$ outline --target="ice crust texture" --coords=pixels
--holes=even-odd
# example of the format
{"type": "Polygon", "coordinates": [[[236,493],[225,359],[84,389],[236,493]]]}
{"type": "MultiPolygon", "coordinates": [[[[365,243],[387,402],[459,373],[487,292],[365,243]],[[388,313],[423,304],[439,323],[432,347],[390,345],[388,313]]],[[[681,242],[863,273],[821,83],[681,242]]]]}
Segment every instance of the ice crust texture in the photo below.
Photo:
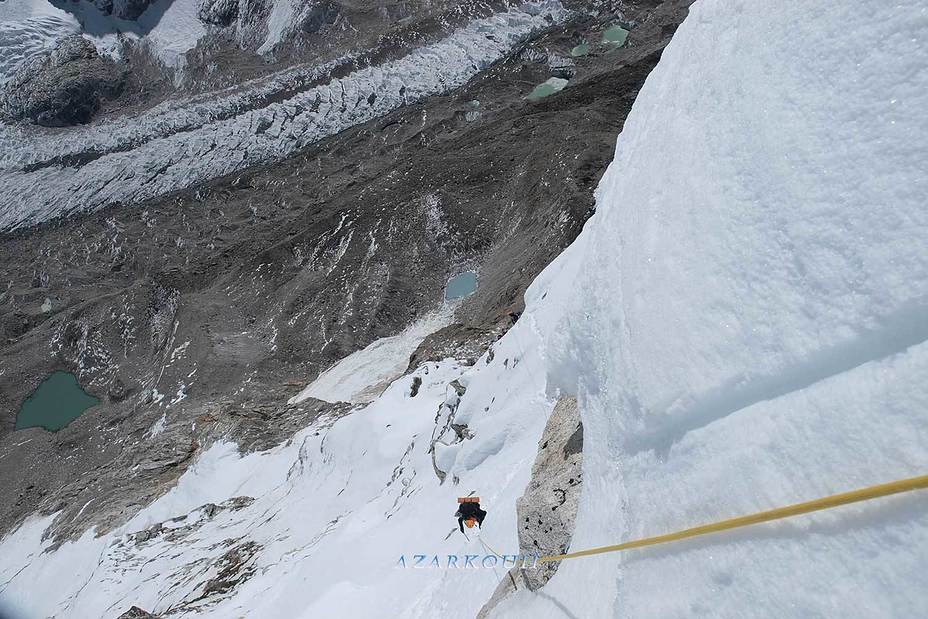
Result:
{"type": "Polygon", "coordinates": [[[285,90],[294,79],[324,78],[334,65],[291,70],[268,80],[259,80],[244,89],[163,104],[136,117],[116,119],[59,134],[43,135],[20,127],[0,125],[0,191],[6,198],[0,208],[0,231],[35,224],[59,216],[98,209],[109,204],[137,202],[241,170],[254,164],[280,159],[316,141],[389,112],[406,103],[456,88],[503,56],[528,35],[565,18],[569,14],[558,1],[531,3],[466,24],[441,41],[418,49],[399,59],[355,71],[345,77],[328,80],[279,102],[261,104],[262,98],[285,90]]]}
{"type": "MultiPolygon", "coordinates": [[[[597,211],[575,243],[542,273],[527,293],[527,309],[513,329],[471,368],[448,361],[416,370],[423,386],[409,398],[413,376],[402,377],[366,409],[309,428],[275,450],[240,458],[232,446],[216,445],[205,453],[174,489],[124,527],[99,539],[88,534],[52,553],[38,554],[47,520],[32,520],[0,543],[0,597],[39,605],[36,613],[93,616],[135,604],[157,612],[196,598],[232,538],[257,542],[253,576],[200,611],[178,611],[175,616],[322,616],[473,617],[500,580],[492,571],[414,570],[394,567],[400,553],[483,553],[479,544],[452,533],[455,496],[476,490],[490,514],[480,535],[503,553],[517,549],[515,502],[526,487],[544,424],[558,394],[577,394],[584,428],[583,485],[573,550],[661,533],[928,471],[928,267],[924,164],[928,151],[928,13],[919,1],[873,5],[864,13],[856,2],[809,3],[702,0],[695,4],[635,102],[597,196],[597,211]],[[439,405],[450,401],[472,438],[442,447],[436,457],[452,481],[439,485],[426,447],[439,405]],[[134,544],[127,534],[188,512],[191,533],[134,544]],[[204,519],[196,507],[238,495],[256,497],[250,506],[204,519]],[[454,379],[467,390],[460,398],[447,384],[454,379]]],[[[928,498],[912,494],[653,549],[567,561],[540,593],[518,592],[494,609],[497,617],[916,617],[928,615],[928,498]]]]}

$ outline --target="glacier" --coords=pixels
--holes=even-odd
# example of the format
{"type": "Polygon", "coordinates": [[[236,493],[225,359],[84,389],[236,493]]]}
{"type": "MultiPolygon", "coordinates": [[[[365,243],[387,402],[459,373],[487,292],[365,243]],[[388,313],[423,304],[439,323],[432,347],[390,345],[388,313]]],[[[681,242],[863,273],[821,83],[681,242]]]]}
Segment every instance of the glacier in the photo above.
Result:
{"type": "MultiPolygon", "coordinates": [[[[928,210],[925,205],[928,116],[928,6],[913,0],[870,6],[866,12],[849,0],[823,3],[698,0],[635,101],[596,197],[597,210],[576,241],[539,276],[526,294],[526,312],[473,367],[452,359],[423,365],[392,383],[379,398],[342,417],[319,420],[282,446],[246,457],[224,442],[208,449],[172,490],[115,531],[96,537],[93,531],[54,550],[42,536],[53,517],[33,518],[0,542],[0,600],[43,616],[109,616],[135,605],[174,617],[215,616],[474,617],[503,576],[498,570],[409,569],[396,565],[401,555],[482,553],[481,541],[506,554],[517,552],[515,502],[525,488],[546,418],[560,395],[577,396],[584,428],[583,485],[572,550],[653,535],[926,472],[928,461],[928,210]],[[427,446],[441,408],[449,404],[471,437],[439,448],[436,456],[449,480],[439,484],[427,446]],[[477,492],[489,514],[478,540],[455,533],[455,496],[477,492]],[[230,591],[203,585],[221,577],[240,583],[230,591]]],[[[915,617],[928,615],[928,497],[915,493],[661,547],[566,561],[543,590],[514,592],[490,611],[497,617],[915,617]]]]}
{"type": "Polygon", "coordinates": [[[317,141],[431,95],[443,93],[460,86],[504,56],[528,36],[567,18],[570,13],[558,0],[548,0],[515,6],[486,18],[473,20],[435,43],[421,47],[396,60],[357,69],[344,77],[326,79],[335,67],[352,62],[350,56],[318,66],[299,67],[219,93],[172,100],[139,114],[105,120],[63,133],[0,124],[0,191],[8,198],[0,208],[0,230],[13,230],[79,212],[90,212],[114,203],[135,203],[285,157],[317,141]]]}

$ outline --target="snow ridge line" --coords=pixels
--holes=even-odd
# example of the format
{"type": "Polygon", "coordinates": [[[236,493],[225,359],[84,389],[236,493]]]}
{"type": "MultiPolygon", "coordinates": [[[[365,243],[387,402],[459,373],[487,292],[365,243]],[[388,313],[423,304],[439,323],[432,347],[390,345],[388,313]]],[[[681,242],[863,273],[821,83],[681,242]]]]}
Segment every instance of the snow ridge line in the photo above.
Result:
{"type": "Polygon", "coordinates": [[[626,446],[631,454],[652,450],[664,454],[688,433],[702,428],[760,402],[775,399],[807,388],[870,362],[876,362],[903,352],[928,340],[928,302],[918,302],[909,304],[884,318],[880,327],[858,334],[855,338],[818,352],[775,375],[757,378],[737,377],[675,410],[663,415],[659,425],[629,439],[626,446]]]}

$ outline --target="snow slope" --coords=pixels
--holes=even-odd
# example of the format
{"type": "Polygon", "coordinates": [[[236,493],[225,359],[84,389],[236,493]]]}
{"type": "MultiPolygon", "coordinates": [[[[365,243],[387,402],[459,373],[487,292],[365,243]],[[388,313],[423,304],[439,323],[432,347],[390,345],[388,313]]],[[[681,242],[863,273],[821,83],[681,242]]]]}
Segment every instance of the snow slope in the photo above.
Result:
{"type": "MultiPolygon", "coordinates": [[[[576,242],[543,273],[526,294],[527,311],[489,354],[467,369],[451,361],[419,367],[420,394],[409,398],[413,375],[400,378],[370,405],[338,420],[321,420],[279,448],[241,458],[229,444],[211,447],[173,490],[119,530],[96,539],[90,534],[51,553],[39,554],[48,520],[32,520],[0,543],[0,598],[41,615],[110,616],[134,604],[173,616],[371,617],[472,617],[503,575],[490,569],[405,569],[396,565],[398,555],[483,551],[454,532],[454,497],[476,490],[490,513],[481,537],[497,551],[516,551],[515,501],[524,490],[546,418],[559,392],[578,395],[584,426],[583,491],[572,549],[613,543],[925,472],[928,464],[928,210],[924,205],[928,135],[928,10],[913,0],[871,6],[866,15],[850,0],[819,4],[700,0],[676,35],[636,100],[597,194],[597,211],[576,242]],[[472,438],[442,446],[437,459],[448,480],[439,485],[428,450],[429,438],[450,405],[472,438]],[[230,591],[207,590],[218,569],[231,565],[233,579],[246,574],[230,591]],[[131,535],[161,521],[169,531],[131,535]],[[448,384],[455,379],[467,389],[461,397],[448,384]]],[[[540,593],[518,592],[494,610],[499,617],[920,617],[928,612],[928,496],[912,494],[669,546],[566,562],[540,593]]]]}
{"type": "Polygon", "coordinates": [[[275,0],[271,8],[267,26],[268,33],[266,39],[258,49],[258,53],[263,54],[272,50],[274,46],[281,42],[290,31],[298,25],[294,18],[298,13],[299,5],[295,4],[294,0],[275,0]]]}
{"type": "Polygon", "coordinates": [[[388,385],[405,373],[411,357],[425,337],[450,324],[453,317],[453,306],[444,304],[441,308],[416,321],[397,335],[376,340],[363,349],[355,352],[324,371],[309,385],[292,398],[289,403],[299,403],[311,397],[329,402],[368,403],[376,399],[388,385]]]}
{"type": "Polygon", "coordinates": [[[522,425],[527,417],[543,421],[552,404],[542,394],[538,365],[504,377],[495,371],[496,363],[467,369],[450,360],[422,365],[416,373],[423,381],[417,396],[409,397],[413,375],[397,380],[375,403],[339,419],[322,419],[276,449],[241,458],[234,445],[218,444],[209,449],[181,479],[178,486],[118,530],[96,539],[91,532],[53,552],[42,554],[41,534],[52,518],[33,520],[0,542],[0,605],[25,617],[114,617],[134,605],[173,617],[394,617],[473,616],[495,587],[503,572],[491,569],[446,570],[413,568],[414,553],[485,553],[478,540],[461,537],[454,517],[457,496],[479,488],[493,512],[485,523],[484,535],[501,548],[515,547],[515,500],[525,486],[540,428],[522,425]],[[473,470],[464,474],[459,485],[437,483],[428,449],[437,408],[448,399],[458,397],[448,383],[457,377],[481,393],[499,392],[506,382],[519,397],[497,406],[513,414],[490,415],[482,427],[487,439],[467,447],[473,470]],[[243,564],[220,574],[227,580],[241,580],[231,594],[203,593],[224,566],[235,565],[233,558],[243,564]],[[408,557],[408,568],[397,567],[401,556],[408,557]]]}
{"type": "MultiPolygon", "coordinates": [[[[808,3],[701,0],[692,10],[643,88],[619,138],[615,158],[598,189],[596,214],[577,241],[533,285],[531,306],[545,333],[549,386],[579,394],[585,431],[583,495],[573,545],[575,549],[669,531],[867,485],[928,472],[928,216],[925,201],[928,176],[928,7],[916,0],[882,5],[864,15],[855,2],[808,3]]],[[[583,617],[779,616],[911,617],[928,615],[928,496],[892,499],[670,547],[567,562],[541,596],[518,596],[499,616],[563,616],[558,604],[583,617]]]]}
{"type": "Polygon", "coordinates": [[[137,20],[145,34],[144,40],[157,58],[168,67],[176,69],[184,66],[186,52],[194,48],[199,40],[206,34],[206,28],[198,18],[199,0],[157,0],[137,20]]]}

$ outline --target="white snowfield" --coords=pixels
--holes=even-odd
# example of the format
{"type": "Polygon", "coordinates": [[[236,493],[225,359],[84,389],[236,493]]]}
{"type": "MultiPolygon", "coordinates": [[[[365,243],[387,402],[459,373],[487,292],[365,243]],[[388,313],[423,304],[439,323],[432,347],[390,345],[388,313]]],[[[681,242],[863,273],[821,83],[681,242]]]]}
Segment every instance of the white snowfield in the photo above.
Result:
{"type": "Polygon", "coordinates": [[[314,142],[383,115],[407,103],[460,86],[512,50],[525,37],[569,16],[569,12],[556,0],[545,0],[517,6],[483,19],[474,20],[435,43],[417,49],[396,60],[359,69],[342,78],[332,79],[311,87],[299,87],[280,101],[293,85],[324,77],[332,66],[297,69],[226,92],[213,100],[201,95],[186,101],[173,101],[133,117],[114,118],[64,132],[46,131],[0,124],[0,226],[0,230],[18,228],[77,212],[92,211],[108,204],[137,202],[235,172],[262,162],[280,159],[314,142]]]}
{"type": "Polygon", "coordinates": [[[366,347],[351,354],[324,371],[310,384],[287,402],[291,404],[300,403],[311,397],[329,402],[369,403],[378,398],[390,384],[405,373],[411,356],[427,336],[451,323],[454,306],[446,304],[437,310],[414,322],[397,335],[376,340],[366,347]]]}
{"type": "MultiPolygon", "coordinates": [[[[558,394],[577,394],[584,426],[583,491],[572,549],[615,543],[928,472],[928,213],[925,202],[928,179],[928,8],[913,0],[873,4],[866,13],[849,0],[824,3],[699,0],[640,92],[597,193],[597,211],[576,242],[541,275],[527,293],[527,311],[493,351],[468,369],[450,361],[419,367],[420,393],[409,398],[412,376],[401,377],[367,408],[310,427],[284,446],[240,459],[231,445],[214,445],[170,492],[118,530],[96,539],[92,533],[43,555],[41,534],[51,519],[33,519],[0,542],[0,599],[35,616],[111,617],[133,605],[173,617],[473,617],[503,575],[488,569],[414,569],[395,566],[401,554],[483,553],[481,545],[453,532],[454,497],[476,490],[488,512],[482,538],[497,551],[516,553],[515,501],[525,488],[545,421],[558,394]],[[440,462],[448,481],[439,485],[426,449],[440,403],[456,404],[455,424],[466,424],[473,437],[442,448],[440,462]],[[239,548],[250,576],[228,591],[203,593],[229,548],[239,548]],[[154,523],[187,516],[145,541],[130,536],[154,523]],[[255,497],[248,506],[197,509],[238,496],[255,497]],[[467,388],[461,399],[447,384],[454,378],[467,388]]],[[[542,591],[519,591],[493,609],[496,617],[900,617],[928,617],[928,495],[915,493],[651,549],[566,561],[542,591]]]]}

